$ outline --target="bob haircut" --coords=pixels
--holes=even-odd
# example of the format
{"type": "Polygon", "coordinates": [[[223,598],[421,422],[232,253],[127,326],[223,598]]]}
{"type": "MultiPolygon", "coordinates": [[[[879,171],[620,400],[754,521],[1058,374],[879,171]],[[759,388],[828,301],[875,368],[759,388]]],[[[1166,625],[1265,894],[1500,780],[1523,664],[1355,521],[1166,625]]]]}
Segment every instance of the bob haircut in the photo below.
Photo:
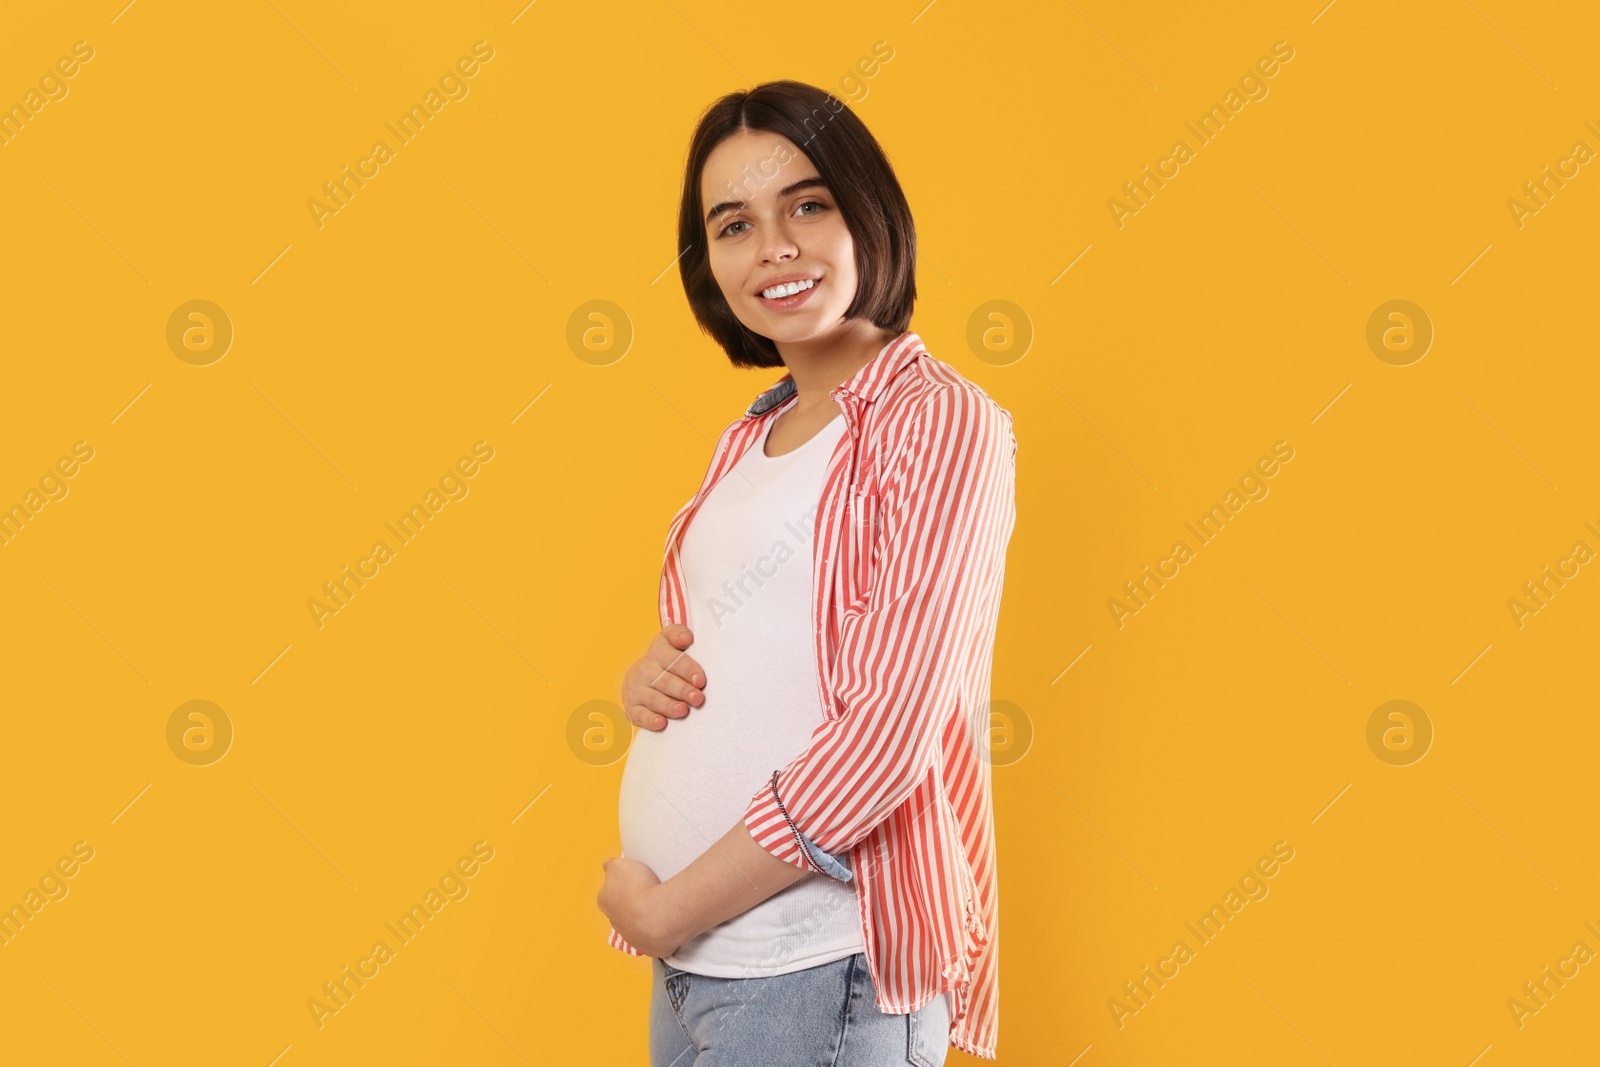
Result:
{"type": "MultiPolygon", "coordinates": [[[[732,312],[709,266],[709,236],[699,188],[705,162],[719,143],[740,130],[774,132],[787,138],[811,161],[836,202],[852,238],[859,281],[855,297],[843,316],[847,319],[866,318],[880,328],[900,333],[907,331],[916,296],[915,275],[916,241],[914,223],[906,197],[881,146],[846,103],[811,85],[782,79],[721,97],[706,110],[695,129],[687,159],[679,215],[680,274],[692,312],[702,328],[726,351],[734,367],[776,367],[784,365],[773,341],[748,329],[732,312]]],[[[749,196],[771,175],[750,174],[740,182],[745,188],[727,190],[733,200],[749,196]]]]}

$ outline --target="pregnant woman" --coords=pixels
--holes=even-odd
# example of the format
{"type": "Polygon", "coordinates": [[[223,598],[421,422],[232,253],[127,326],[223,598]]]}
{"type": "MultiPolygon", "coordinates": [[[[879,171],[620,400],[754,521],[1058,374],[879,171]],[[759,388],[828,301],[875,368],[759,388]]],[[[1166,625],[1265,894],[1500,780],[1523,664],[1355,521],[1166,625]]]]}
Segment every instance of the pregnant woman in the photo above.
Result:
{"type": "Polygon", "coordinates": [[[926,349],[909,325],[914,299],[915,228],[905,196],[878,142],[844,103],[804,83],[780,80],[720,98],[703,116],[691,141],[679,214],[680,273],[694,316],[737,366],[788,370],[722,433],[700,488],[670,523],[659,594],[662,630],[624,676],[623,705],[635,726],[619,797],[622,858],[608,859],[597,903],[611,923],[610,945],[654,960],[649,1032],[652,1067],[943,1064],[949,1045],[992,1060],[998,1032],[998,908],[988,749],[990,671],[1007,547],[1014,524],[1015,440],[1008,412],[926,349]]]}

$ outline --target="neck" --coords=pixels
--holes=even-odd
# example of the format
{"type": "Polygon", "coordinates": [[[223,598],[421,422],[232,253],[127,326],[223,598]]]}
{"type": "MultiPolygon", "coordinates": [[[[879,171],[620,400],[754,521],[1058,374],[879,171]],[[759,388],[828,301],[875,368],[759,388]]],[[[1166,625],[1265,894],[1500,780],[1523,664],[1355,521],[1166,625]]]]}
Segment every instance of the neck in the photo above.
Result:
{"type": "Polygon", "coordinates": [[[775,342],[781,357],[796,386],[795,410],[809,411],[830,403],[829,392],[852,377],[899,335],[893,331],[883,330],[864,320],[855,320],[843,324],[843,330],[823,337],[796,342],[775,342]]]}

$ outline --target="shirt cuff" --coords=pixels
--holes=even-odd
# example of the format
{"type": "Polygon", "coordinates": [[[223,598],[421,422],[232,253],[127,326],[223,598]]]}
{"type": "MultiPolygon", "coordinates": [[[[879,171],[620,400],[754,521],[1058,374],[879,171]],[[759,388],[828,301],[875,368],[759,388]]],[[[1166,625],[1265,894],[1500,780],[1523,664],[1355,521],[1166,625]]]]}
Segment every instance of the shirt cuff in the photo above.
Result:
{"type": "Polygon", "coordinates": [[[785,809],[777,787],[779,772],[775,770],[765,789],[754,798],[746,814],[745,825],[757,843],[771,854],[787,863],[845,882],[853,881],[853,873],[840,858],[825,851],[795,825],[785,809]]]}
{"type": "Polygon", "coordinates": [[[824,851],[804,833],[800,833],[800,838],[810,852],[811,859],[826,875],[843,882],[850,882],[853,878],[853,872],[837,857],[824,851]]]}
{"type": "Polygon", "coordinates": [[[625,940],[613,926],[608,933],[608,944],[631,955],[640,956],[644,954],[625,940]]]}

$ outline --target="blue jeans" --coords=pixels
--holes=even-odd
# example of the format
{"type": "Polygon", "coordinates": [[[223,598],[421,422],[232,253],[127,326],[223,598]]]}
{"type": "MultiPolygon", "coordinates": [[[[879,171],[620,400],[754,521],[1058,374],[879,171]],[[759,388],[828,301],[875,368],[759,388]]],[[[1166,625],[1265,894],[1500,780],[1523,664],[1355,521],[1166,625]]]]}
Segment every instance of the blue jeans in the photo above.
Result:
{"type": "Polygon", "coordinates": [[[943,1067],[948,1050],[949,1014],[944,993],[920,1009],[907,1015],[884,1014],[875,1004],[875,989],[864,952],[828,963],[772,977],[718,978],[684,972],[652,957],[653,978],[649,1030],[651,1067],[791,1067],[885,1067],[908,1064],[918,1067],[943,1067]]]}

